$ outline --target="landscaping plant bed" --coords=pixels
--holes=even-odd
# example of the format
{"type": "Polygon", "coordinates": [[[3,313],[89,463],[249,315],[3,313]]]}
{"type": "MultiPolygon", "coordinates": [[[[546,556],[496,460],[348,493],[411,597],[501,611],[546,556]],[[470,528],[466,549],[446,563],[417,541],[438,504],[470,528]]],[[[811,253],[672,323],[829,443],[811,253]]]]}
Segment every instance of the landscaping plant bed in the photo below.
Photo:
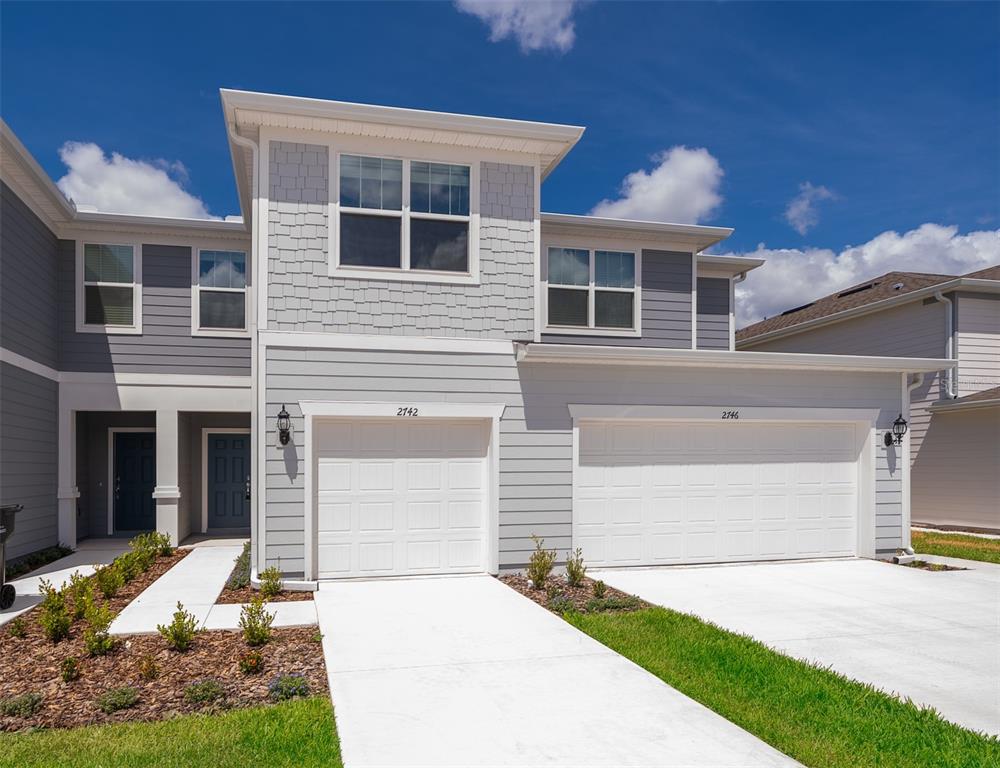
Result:
{"type": "Polygon", "coordinates": [[[535,589],[527,577],[520,574],[506,574],[498,577],[503,583],[542,606],[557,613],[572,611],[583,613],[628,612],[648,608],[649,604],[636,597],[608,585],[604,586],[603,597],[595,597],[595,580],[585,576],[578,586],[570,586],[564,576],[554,575],[548,576],[542,589],[535,589]]]}
{"type": "Polygon", "coordinates": [[[308,591],[283,590],[278,569],[267,569],[261,575],[262,587],[270,576],[271,594],[266,594],[267,590],[255,589],[250,584],[251,565],[250,560],[250,544],[248,540],[245,544],[241,553],[234,561],[234,567],[222,591],[217,599],[215,604],[247,604],[260,597],[269,602],[304,601],[313,599],[313,593],[308,591]]]}
{"type": "MultiPolygon", "coordinates": [[[[224,588],[217,599],[216,604],[246,604],[262,596],[259,590],[249,586],[235,589],[224,588]]],[[[313,593],[308,591],[283,590],[276,595],[267,598],[265,602],[313,601],[313,593]]]]}
{"type": "Polygon", "coordinates": [[[67,728],[93,724],[160,720],[182,714],[253,706],[272,702],[268,686],[277,676],[298,675],[305,679],[309,695],[327,695],[327,681],[321,645],[315,628],[273,629],[270,642],[258,648],[264,665],[258,674],[244,674],[240,668],[240,658],[250,650],[239,631],[205,631],[197,633],[190,649],[182,653],[168,649],[161,635],[141,635],[122,637],[116,649],[104,656],[88,657],[80,638],[72,636],[53,645],[33,622],[22,640],[5,634],[0,641],[0,702],[19,695],[35,693],[42,697],[36,712],[26,717],[0,715],[0,730],[9,731],[40,727],[67,728]],[[138,694],[134,706],[105,714],[96,701],[110,690],[131,687],[138,694]],[[223,697],[211,702],[194,702],[184,695],[188,684],[212,679],[220,684],[223,697]],[[78,659],[79,678],[70,682],[62,681],[60,666],[69,655],[78,659]],[[155,664],[156,676],[143,675],[155,664]]]}
{"type": "Polygon", "coordinates": [[[954,571],[963,571],[968,569],[949,565],[941,563],[935,563],[917,559],[908,563],[900,563],[905,567],[913,568],[935,572],[954,571]]]}

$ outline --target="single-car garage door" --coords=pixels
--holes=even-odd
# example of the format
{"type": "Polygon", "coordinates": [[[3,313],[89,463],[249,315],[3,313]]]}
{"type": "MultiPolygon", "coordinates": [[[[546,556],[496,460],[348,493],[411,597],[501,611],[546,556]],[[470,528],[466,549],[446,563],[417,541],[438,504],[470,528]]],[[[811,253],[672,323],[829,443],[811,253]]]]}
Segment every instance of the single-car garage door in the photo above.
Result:
{"type": "Polygon", "coordinates": [[[485,421],[408,419],[404,417],[392,421],[368,419],[317,421],[314,437],[316,489],[318,571],[320,578],[474,572],[486,571],[488,425],[485,421]]]}
{"type": "Polygon", "coordinates": [[[579,460],[574,472],[573,530],[575,546],[582,547],[586,561],[594,565],[616,566],[765,560],[855,555],[857,550],[858,464],[863,432],[850,424],[791,424],[752,422],[706,423],[702,422],[598,421],[580,423],[579,460]]]}

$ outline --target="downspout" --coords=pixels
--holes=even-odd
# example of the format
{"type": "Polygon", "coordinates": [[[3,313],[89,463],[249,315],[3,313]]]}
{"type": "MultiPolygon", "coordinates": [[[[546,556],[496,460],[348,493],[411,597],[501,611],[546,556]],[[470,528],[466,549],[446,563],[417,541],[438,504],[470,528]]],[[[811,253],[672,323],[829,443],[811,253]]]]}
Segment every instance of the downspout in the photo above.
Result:
{"type": "MultiPolygon", "coordinates": [[[[945,324],[946,338],[946,356],[949,360],[953,359],[955,345],[954,341],[953,304],[952,300],[944,296],[941,291],[934,292],[934,298],[938,301],[944,303],[946,307],[946,320],[945,324]]],[[[948,399],[955,399],[957,396],[955,392],[955,368],[950,368],[947,373],[946,378],[947,395],[948,399]]]]}
{"type": "MultiPolygon", "coordinates": [[[[909,434],[906,435],[907,447],[904,470],[907,474],[905,496],[906,500],[904,526],[904,543],[903,552],[908,556],[915,555],[911,540],[911,491],[910,487],[911,473],[909,450],[909,434]]],[[[908,422],[910,419],[910,405],[912,398],[912,393],[924,383],[925,373],[916,373],[913,381],[906,386],[906,399],[904,403],[904,417],[908,422]]]]}

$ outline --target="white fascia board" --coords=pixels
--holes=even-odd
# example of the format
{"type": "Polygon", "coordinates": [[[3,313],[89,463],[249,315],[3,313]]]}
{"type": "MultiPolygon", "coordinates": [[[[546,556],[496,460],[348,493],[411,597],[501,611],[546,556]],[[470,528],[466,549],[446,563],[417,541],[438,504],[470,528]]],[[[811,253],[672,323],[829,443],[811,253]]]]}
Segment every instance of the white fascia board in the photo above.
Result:
{"type": "Polygon", "coordinates": [[[914,301],[925,299],[939,292],[953,292],[959,290],[987,293],[1000,293],[1000,280],[992,280],[976,278],[958,278],[875,302],[770,331],[737,341],[737,348],[751,347],[765,342],[793,335],[853,318],[875,313],[914,301]]]}
{"type": "Polygon", "coordinates": [[[658,238],[667,238],[682,241],[692,246],[692,250],[698,251],[720,242],[733,233],[732,228],[666,223],[557,213],[541,212],[541,221],[544,238],[546,226],[564,227],[581,230],[619,234],[627,233],[658,238]]]}
{"type": "Polygon", "coordinates": [[[620,347],[548,344],[544,343],[517,343],[517,361],[528,363],[639,365],[664,365],[679,367],[791,370],[815,370],[908,373],[933,372],[956,367],[957,360],[918,358],[906,358],[767,352],[746,352],[722,350],[667,349],[643,347],[620,347]]]}
{"type": "Polygon", "coordinates": [[[932,413],[961,411],[988,408],[1000,407],[1000,399],[991,399],[987,400],[975,400],[966,402],[948,401],[944,401],[930,405],[929,409],[932,413]]]}
{"type": "Polygon", "coordinates": [[[849,422],[856,421],[874,424],[880,413],[879,409],[838,408],[834,407],[794,407],[744,406],[731,401],[714,406],[636,405],[616,404],[569,404],[568,408],[574,421],[601,420],[708,421],[719,421],[722,411],[738,407],[740,421],[813,421],[849,422]]]}
{"type": "Polygon", "coordinates": [[[12,154],[26,172],[38,186],[43,194],[60,209],[67,219],[73,218],[76,213],[74,206],[62,193],[48,175],[41,167],[6,122],[0,117],[0,136],[3,140],[3,150],[12,154]]]}
{"type": "Polygon", "coordinates": [[[208,232],[217,237],[227,237],[248,238],[250,233],[244,221],[230,221],[130,214],[82,211],[76,213],[74,223],[82,227],[88,225],[98,228],[110,225],[117,227],[135,228],[143,231],[194,232],[201,234],[208,232]]]}
{"type": "Polygon", "coordinates": [[[304,400],[298,402],[303,415],[311,417],[368,418],[390,418],[404,420],[435,419],[500,419],[506,406],[502,403],[466,403],[422,402],[418,400],[409,402],[324,401],[304,400]]]}
{"type": "Polygon", "coordinates": [[[258,335],[258,342],[263,347],[364,350],[414,352],[436,352],[478,354],[496,354],[511,355],[514,351],[513,342],[508,340],[447,337],[430,337],[396,336],[369,334],[347,334],[312,332],[261,331],[258,335]]]}
{"type": "Polygon", "coordinates": [[[725,272],[733,276],[746,273],[763,265],[767,260],[744,257],[721,256],[699,253],[697,259],[700,275],[702,267],[721,273],[725,272]]]}

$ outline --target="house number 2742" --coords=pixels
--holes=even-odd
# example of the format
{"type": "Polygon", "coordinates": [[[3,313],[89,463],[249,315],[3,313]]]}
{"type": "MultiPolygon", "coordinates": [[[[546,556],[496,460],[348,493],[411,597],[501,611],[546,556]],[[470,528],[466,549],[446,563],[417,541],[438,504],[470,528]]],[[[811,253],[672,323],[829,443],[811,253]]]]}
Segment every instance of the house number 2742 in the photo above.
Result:
{"type": "Polygon", "coordinates": [[[417,408],[413,407],[398,407],[396,414],[397,416],[406,417],[417,417],[419,412],[417,408]]]}
{"type": "Polygon", "coordinates": [[[726,410],[722,412],[722,419],[725,420],[735,419],[739,419],[739,410],[726,410]]]}

